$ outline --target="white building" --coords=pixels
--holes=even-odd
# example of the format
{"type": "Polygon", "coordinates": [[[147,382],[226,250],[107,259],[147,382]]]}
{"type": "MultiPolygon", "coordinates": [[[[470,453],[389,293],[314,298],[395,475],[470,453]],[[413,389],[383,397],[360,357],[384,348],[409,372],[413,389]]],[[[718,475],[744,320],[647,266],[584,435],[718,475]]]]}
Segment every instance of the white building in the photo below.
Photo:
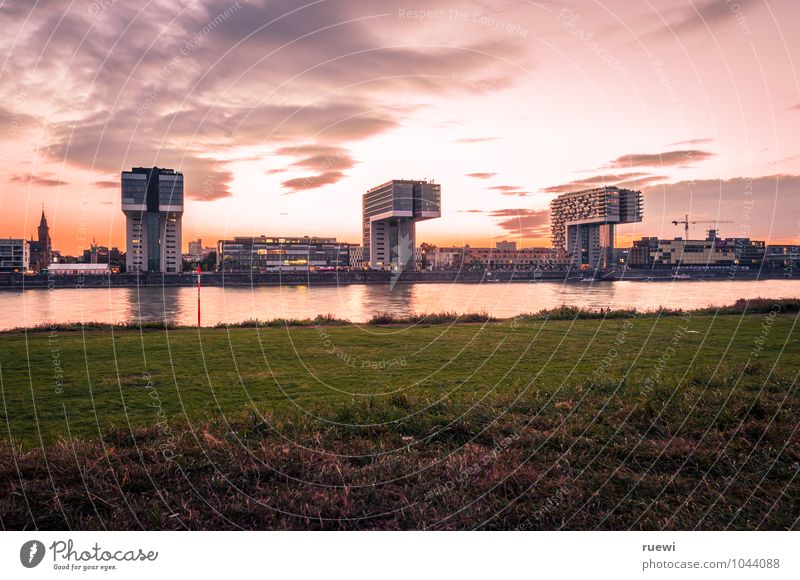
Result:
{"type": "Polygon", "coordinates": [[[106,263],[53,263],[49,265],[49,273],[55,275],[106,275],[111,273],[110,265],[106,263]]]}
{"type": "Polygon", "coordinates": [[[365,264],[363,246],[357,245],[349,245],[349,264],[351,268],[363,268],[365,264]]]}
{"type": "Polygon", "coordinates": [[[180,273],[182,268],[181,243],[184,183],[182,174],[171,169],[138,167],[126,172],[122,172],[122,209],[126,217],[126,272],[180,273]]]}
{"type": "Polygon", "coordinates": [[[26,272],[30,267],[30,244],[28,240],[22,239],[17,239],[7,238],[5,239],[0,239],[0,272],[26,272]]]}
{"type": "Polygon", "coordinates": [[[459,268],[462,264],[465,251],[465,248],[460,246],[453,246],[449,247],[437,247],[434,251],[431,260],[432,265],[434,269],[450,269],[459,268]]]}

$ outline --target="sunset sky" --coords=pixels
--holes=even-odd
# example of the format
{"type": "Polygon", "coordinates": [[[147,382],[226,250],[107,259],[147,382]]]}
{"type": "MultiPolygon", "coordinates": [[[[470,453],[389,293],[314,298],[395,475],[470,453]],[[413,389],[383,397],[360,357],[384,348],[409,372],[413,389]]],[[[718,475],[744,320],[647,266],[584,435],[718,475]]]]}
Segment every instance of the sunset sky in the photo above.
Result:
{"type": "MultiPolygon", "coordinates": [[[[56,249],[74,256],[95,237],[100,244],[124,247],[124,217],[120,209],[119,172],[134,166],[167,166],[184,172],[187,190],[182,240],[202,238],[206,246],[233,235],[323,235],[360,243],[362,193],[391,178],[430,178],[442,184],[442,218],[418,224],[418,243],[486,245],[500,239],[519,239],[522,246],[549,245],[548,202],[559,192],[605,184],[620,184],[645,191],[645,222],[618,228],[618,244],[645,235],[672,237],[684,232],[669,222],[688,214],[699,220],[730,220],[720,226],[723,236],[748,236],[775,244],[800,240],[800,82],[794,60],[800,53],[800,3],[795,0],[496,1],[343,0],[295,1],[0,1],[0,237],[32,236],[44,202],[56,249]]],[[[703,238],[705,226],[697,224],[691,234],[703,238]]]]}

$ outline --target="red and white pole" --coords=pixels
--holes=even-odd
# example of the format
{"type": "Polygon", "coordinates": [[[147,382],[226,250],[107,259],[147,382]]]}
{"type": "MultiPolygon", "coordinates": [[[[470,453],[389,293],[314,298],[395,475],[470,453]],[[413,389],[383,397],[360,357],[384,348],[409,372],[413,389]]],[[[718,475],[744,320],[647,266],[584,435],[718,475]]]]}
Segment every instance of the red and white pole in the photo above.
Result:
{"type": "Polygon", "coordinates": [[[201,303],[200,299],[201,277],[201,269],[198,265],[197,272],[197,324],[199,329],[201,325],[201,303]]]}

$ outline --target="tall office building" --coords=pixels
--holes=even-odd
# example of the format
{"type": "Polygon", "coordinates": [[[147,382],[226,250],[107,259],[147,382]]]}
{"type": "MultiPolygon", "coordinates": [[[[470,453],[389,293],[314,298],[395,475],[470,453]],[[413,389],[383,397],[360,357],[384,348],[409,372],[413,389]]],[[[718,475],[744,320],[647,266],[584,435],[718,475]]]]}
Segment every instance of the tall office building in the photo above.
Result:
{"type": "Polygon", "coordinates": [[[187,252],[194,260],[198,260],[202,259],[203,248],[202,243],[202,238],[197,240],[188,242],[188,248],[187,252]]]}
{"type": "Polygon", "coordinates": [[[441,217],[441,186],[430,181],[407,180],[393,180],[369,190],[363,196],[363,245],[364,261],[369,263],[371,268],[401,271],[415,268],[415,222],[423,220],[441,217]]]}
{"type": "Polygon", "coordinates": [[[183,175],[171,169],[138,167],[121,174],[122,209],[126,217],[126,239],[127,245],[126,268],[128,272],[180,273],[182,268],[181,239],[181,224],[183,209],[183,175]]]}
{"type": "Polygon", "coordinates": [[[552,242],[554,247],[568,252],[572,267],[595,270],[608,268],[613,262],[615,225],[642,221],[641,192],[609,186],[562,194],[553,200],[550,207],[552,242]]]}

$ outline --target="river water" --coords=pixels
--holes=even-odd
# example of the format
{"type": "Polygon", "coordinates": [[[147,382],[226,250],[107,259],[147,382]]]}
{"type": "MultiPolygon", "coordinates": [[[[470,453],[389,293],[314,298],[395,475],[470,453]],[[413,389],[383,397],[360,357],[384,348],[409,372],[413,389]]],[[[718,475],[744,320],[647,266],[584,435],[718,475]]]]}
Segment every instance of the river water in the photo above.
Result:
{"type": "MultiPolygon", "coordinates": [[[[465,284],[419,284],[397,285],[391,289],[384,285],[219,287],[203,287],[202,292],[202,324],[234,323],[252,319],[267,320],[278,318],[304,319],[321,314],[329,314],[361,323],[380,313],[404,314],[452,311],[461,313],[486,312],[497,317],[511,317],[517,314],[565,305],[594,309],[605,308],[634,308],[652,311],[660,306],[687,309],[730,304],[740,298],[800,298],[800,281],[787,280],[681,281],[672,282],[532,282],[465,284]]],[[[115,323],[164,320],[181,325],[195,325],[197,320],[197,290],[193,288],[142,287],[138,288],[47,289],[0,291],[0,330],[57,323],[86,322],[115,323]]]]}

